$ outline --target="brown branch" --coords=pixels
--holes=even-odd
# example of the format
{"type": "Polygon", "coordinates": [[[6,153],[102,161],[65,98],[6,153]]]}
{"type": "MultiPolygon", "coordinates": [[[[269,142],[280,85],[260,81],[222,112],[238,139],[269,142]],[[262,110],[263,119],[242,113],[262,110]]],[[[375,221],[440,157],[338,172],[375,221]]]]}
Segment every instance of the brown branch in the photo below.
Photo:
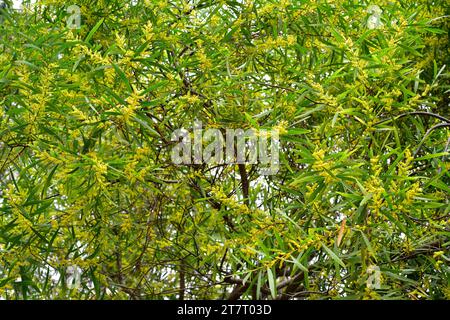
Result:
{"type": "Polygon", "coordinates": [[[185,294],[185,288],[186,290],[185,281],[185,261],[184,258],[181,262],[180,266],[179,275],[180,280],[179,289],[179,300],[184,300],[185,294]]]}
{"type": "Polygon", "coordinates": [[[417,111],[413,112],[409,112],[401,114],[400,115],[385,119],[383,119],[375,123],[374,125],[377,125],[386,122],[399,119],[409,115],[420,115],[433,117],[438,119],[447,123],[450,123],[450,120],[438,114],[433,113],[429,112],[421,111],[417,111]]]}
{"type": "Polygon", "coordinates": [[[242,191],[244,199],[244,202],[247,207],[249,207],[249,185],[248,176],[246,171],[245,164],[238,164],[239,171],[241,179],[242,191]]]}

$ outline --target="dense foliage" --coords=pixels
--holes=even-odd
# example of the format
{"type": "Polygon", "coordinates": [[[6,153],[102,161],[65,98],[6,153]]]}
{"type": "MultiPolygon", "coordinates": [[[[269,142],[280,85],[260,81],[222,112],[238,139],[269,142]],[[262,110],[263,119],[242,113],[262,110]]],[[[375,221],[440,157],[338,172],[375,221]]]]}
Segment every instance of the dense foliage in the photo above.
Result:
{"type": "Polygon", "coordinates": [[[0,299],[68,298],[73,299],[267,299],[366,299],[450,299],[449,110],[449,8],[445,0],[316,0],[217,0],[79,1],[46,0],[31,4],[26,0],[21,10],[13,9],[10,0],[1,12],[0,51],[0,299]],[[170,159],[172,131],[191,127],[196,118],[207,128],[278,129],[281,135],[280,170],[276,175],[258,175],[258,164],[176,165],[170,159]],[[69,28],[67,6],[77,4],[81,12],[81,28],[69,28]]]}

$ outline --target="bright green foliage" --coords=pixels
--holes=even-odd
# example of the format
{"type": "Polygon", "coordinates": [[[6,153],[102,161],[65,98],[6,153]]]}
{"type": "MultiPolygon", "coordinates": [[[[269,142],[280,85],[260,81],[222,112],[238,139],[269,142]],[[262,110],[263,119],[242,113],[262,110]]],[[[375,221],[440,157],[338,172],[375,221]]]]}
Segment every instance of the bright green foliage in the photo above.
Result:
{"type": "Polygon", "coordinates": [[[74,299],[281,298],[324,299],[450,299],[449,110],[449,10],[444,0],[361,1],[357,0],[269,0],[251,1],[203,0],[93,1],[81,0],[81,29],[67,29],[67,1],[54,0],[26,6],[23,11],[3,10],[0,38],[0,298],[13,299],[68,298],[74,299]],[[271,176],[258,176],[258,165],[174,165],[170,159],[172,131],[191,127],[195,118],[213,128],[277,128],[281,131],[280,172],[271,176]],[[368,28],[370,5],[381,7],[381,24],[368,28]],[[380,286],[371,285],[379,270],[380,286]]]}

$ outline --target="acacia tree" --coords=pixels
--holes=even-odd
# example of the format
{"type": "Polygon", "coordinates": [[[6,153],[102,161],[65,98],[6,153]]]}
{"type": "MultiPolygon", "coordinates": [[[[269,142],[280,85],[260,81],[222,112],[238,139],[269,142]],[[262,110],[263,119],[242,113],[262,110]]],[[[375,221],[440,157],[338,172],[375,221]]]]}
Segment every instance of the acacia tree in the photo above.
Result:
{"type": "Polygon", "coordinates": [[[9,0],[1,11],[0,54],[0,298],[11,299],[69,298],[74,299],[291,299],[435,299],[450,298],[449,239],[449,85],[448,6],[441,0],[358,1],[350,0],[282,0],[230,1],[226,0],[78,1],[45,0],[32,4],[25,0],[21,10],[14,10],[9,0]],[[170,139],[175,129],[190,128],[197,119],[207,128],[276,129],[281,133],[279,173],[272,175],[258,175],[259,164],[174,164],[169,156],[175,142],[170,139]],[[68,22],[77,11],[66,10],[70,4],[81,10],[79,29],[68,22]]]}

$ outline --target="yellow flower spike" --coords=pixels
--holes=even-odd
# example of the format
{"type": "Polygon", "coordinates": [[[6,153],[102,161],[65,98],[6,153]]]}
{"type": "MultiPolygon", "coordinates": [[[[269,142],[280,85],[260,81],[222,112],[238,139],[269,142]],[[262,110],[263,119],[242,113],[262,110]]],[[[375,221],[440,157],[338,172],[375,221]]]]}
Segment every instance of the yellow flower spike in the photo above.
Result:
{"type": "Polygon", "coordinates": [[[276,126],[271,129],[276,130],[278,131],[280,135],[286,134],[287,133],[287,129],[288,123],[286,120],[281,120],[276,126]]]}
{"type": "Polygon", "coordinates": [[[210,59],[206,56],[203,50],[199,50],[197,54],[199,60],[201,64],[202,69],[208,70],[212,67],[212,63],[210,59]]]}
{"type": "Polygon", "coordinates": [[[435,259],[439,259],[443,256],[445,252],[443,251],[438,251],[433,253],[433,258],[435,259]]]}
{"type": "Polygon", "coordinates": [[[151,21],[148,21],[146,25],[143,28],[144,37],[146,41],[150,41],[153,40],[154,36],[154,34],[153,25],[151,21]]]}

